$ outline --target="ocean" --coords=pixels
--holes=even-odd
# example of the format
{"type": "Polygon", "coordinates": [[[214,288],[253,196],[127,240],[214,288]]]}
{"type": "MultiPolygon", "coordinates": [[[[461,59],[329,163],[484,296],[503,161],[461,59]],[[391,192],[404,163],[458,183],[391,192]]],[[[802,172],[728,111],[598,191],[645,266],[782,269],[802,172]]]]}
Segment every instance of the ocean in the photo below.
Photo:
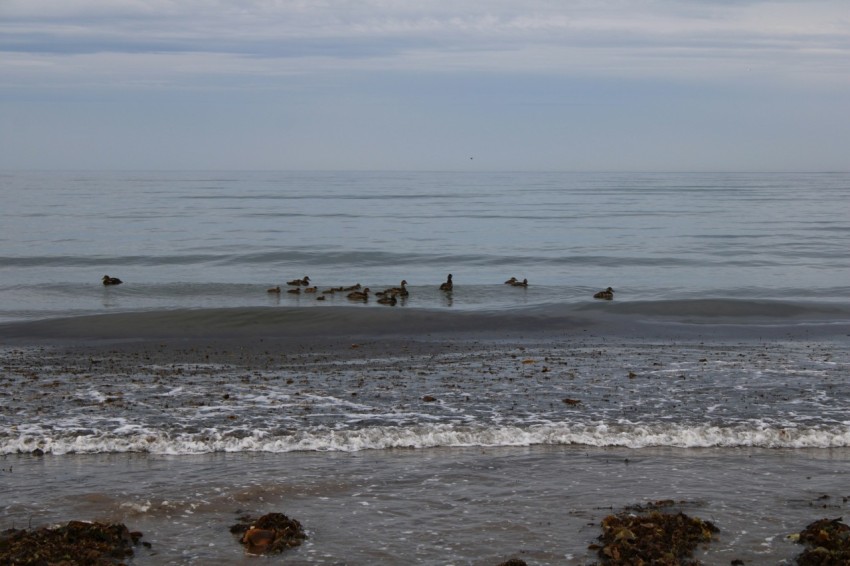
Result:
{"type": "Polygon", "coordinates": [[[283,555],[287,564],[495,564],[514,556],[533,564],[592,564],[601,518],[630,506],[663,499],[720,527],[718,539],[698,551],[703,564],[789,564],[801,549],[785,537],[816,519],[846,514],[850,497],[850,252],[850,173],[124,172],[7,172],[0,174],[0,357],[3,386],[0,401],[0,529],[58,523],[74,519],[121,521],[144,533],[152,548],[138,547],[133,564],[254,563],[226,529],[242,513],[284,512],[305,524],[307,543],[283,555]],[[375,293],[404,281],[410,293],[392,306],[379,304],[375,293]],[[359,284],[373,295],[356,302],[331,289],[359,284]],[[306,276],[316,292],[289,293],[288,281],[306,276]],[[613,301],[593,299],[594,292],[613,287],[613,301]],[[528,280],[527,288],[504,285],[509,276],[528,280]],[[103,286],[103,275],[121,278],[122,285],[103,286]],[[453,290],[438,289],[451,273],[453,290]]]}

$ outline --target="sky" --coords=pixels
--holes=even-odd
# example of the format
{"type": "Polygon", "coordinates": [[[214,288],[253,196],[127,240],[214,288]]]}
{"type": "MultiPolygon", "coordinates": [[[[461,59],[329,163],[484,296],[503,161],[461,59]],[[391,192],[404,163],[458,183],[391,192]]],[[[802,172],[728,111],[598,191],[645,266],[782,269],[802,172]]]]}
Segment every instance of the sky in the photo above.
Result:
{"type": "Polygon", "coordinates": [[[850,3],[846,0],[357,0],[0,0],[0,169],[269,170],[850,171],[850,3]]]}

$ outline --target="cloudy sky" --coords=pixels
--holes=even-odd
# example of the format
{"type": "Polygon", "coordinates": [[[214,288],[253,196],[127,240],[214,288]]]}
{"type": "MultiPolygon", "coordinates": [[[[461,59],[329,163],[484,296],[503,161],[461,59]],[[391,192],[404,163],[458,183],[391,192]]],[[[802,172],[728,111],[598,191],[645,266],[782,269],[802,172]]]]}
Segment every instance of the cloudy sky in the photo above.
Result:
{"type": "Polygon", "coordinates": [[[850,8],[847,0],[239,0],[0,0],[0,169],[307,169],[462,170],[850,170],[850,8]]]}

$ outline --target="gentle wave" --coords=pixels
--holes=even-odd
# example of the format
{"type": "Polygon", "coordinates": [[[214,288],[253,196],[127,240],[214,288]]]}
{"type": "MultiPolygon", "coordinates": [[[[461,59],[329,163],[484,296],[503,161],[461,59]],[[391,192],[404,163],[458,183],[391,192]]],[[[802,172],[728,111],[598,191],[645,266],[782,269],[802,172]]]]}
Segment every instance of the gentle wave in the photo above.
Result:
{"type": "MultiPolygon", "coordinates": [[[[243,250],[233,253],[226,253],[220,250],[213,253],[194,253],[153,255],[93,256],[71,255],[1,256],[0,263],[8,267],[36,268],[41,267],[92,267],[111,266],[123,268],[192,265],[234,265],[248,268],[273,264],[284,265],[292,263],[322,268],[330,266],[358,267],[411,265],[429,265],[441,268],[446,265],[483,266],[529,266],[539,270],[541,266],[581,267],[586,266],[611,267],[699,267],[707,264],[732,266],[753,264],[753,259],[736,260],[734,255],[710,261],[673,256],[607,255],[534,254],[506,253],[492,254],[480,253],[412,252],[408,250],[402,252],[369,250],[362,252],[342,249],[332,250],[320,250],[306,245],[300,250],[249,251],[243,250]]],[[[760,260],[762,265],[783,265],[778,261],[760,260]]]]}
{"type": "Polygon", "coordinates": [[[684,332],[687,328],[702,329],[710,327],[733,326],[739,329],[816,329],[826,333],[845,334],[850,326],[850,305],[819,302],[806,303],[774,301],[715,299],[621,302],[542,303],[491,310],[465,310],[414,308],[372,308],[364,306],[253,307],[241,308],[208,308],[140,311],[59,318],[0,324],[0,337],[65,338],[114,338],[186,336],[204,337],[254,335],[342,336],[352,334],[389,334],[414,336],[429,333],[456,332],[547,332],[596,327],[615,333],[620,329],[651,326],[684,332]]]}
{"type": "Polygon", "coordinates": [[[630,448],[663,447],[691,448],[734,447],[779,448],[833,448],[850,446],[850,426],[783,428],[768,427],[756,422],[734,426],[658,424],[625,426],[602,424],[557,424],[524,428],[511,426],[478,428],[446,425],[420,425],[412,427],[376,427],[339,431],[327,430],[294,432],[288,435],[272,435],[256,430],[249,436],[232,436],[212,429],[200,434],[174,434],[158,431],[142,431],[123,435],[111,433],[80,435],[39,436],[28,434],[6,439],[0,447],[1,454],[28,453],[38,449],[51,454],[142,452],[160,454],[193,454],[217,452],[261,452],[282,453],[298,451],[333,451],[348,452],[404,448],[529,446],[536,445],[578,445],[596,447],[623,447],[630,448]]]}

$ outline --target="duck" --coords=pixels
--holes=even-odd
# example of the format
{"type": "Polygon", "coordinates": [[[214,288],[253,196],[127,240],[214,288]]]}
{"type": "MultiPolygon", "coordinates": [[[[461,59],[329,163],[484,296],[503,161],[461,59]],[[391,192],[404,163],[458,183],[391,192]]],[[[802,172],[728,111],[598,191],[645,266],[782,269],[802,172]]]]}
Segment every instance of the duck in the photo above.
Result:
{"type": "Polygon", "coordinates": [[[518,281],[516,277],[511,277],[511,278],[504,282],[504,284],[508,285],[512,285],[518,281]]]}
{"type": "Polygon", "coordinates": [[[406,297],[410,295],[406,288],[407,282],[406,280],[402,280],[400,286],[400,287],[391,288],[383,290],[376,293],[376,296],[399,296],[406,297]]]}
{"type": "Polygon", "coordinates": [[[409,296],[409,291],[405,288],[408,283],[406,280],[401,280],[400,287],[391,289],[399,296],[405,297],[409,296]]]}
{"type": "Polygon", "coordinates": [[[395,294],[385,294],[381,298],[376,301],[380,304],[394,306],[398,303],[395,294]]]}
{"type": "Polygon", "coordinates": [[[518,287],[527,287],[528,285],[528,281],[527,279],[523,279],[523,281],[518,281],[518,280],[511,283],[511,286],[518,287]]]}
{"type": "Polygon", "coordinates": [[[318,290],[316,286],[312,286],[314,287],[308,287],[304,288],[304,292],[307,293],[316,293],[317,291],[318,290]]]}
{"type": "Polygon", "coordinates": [[[348,287],[340,288],[341,291],[345,292],[349,291],[353,291],[361,289],[361,285],[362,284],[358,283],[356,284],[348,287]]]}
{"type": "Polygon", "coordinates": [[[612,300],[614,295],[614,291],[610,286],[608,288],[602,291],[597,292],[592,296],[596,299],[612,300]]]}
{"type": "Polygon", "coordinates": [[[279,286],[275,286],[277,287],[274,287],[267,289],[267,293],[271,293],[280,294],[281,292],[281,287],[279,286]]]}
{"type": "Polygon", "coordinates": [[[308,276],[304,276],[304,278],[302,279],[297,279],[290,281],[287,282],[287,285],[294,286],[306,286],[308,285],[310,280],[308,276]]]}
{"type": "Polygon", "coordinates": [[[440,290],[447,291],[451,291],[453,288],[452,274],[448,274],[446,282],[440,285],[440,290]]]}
{"type": "Polygon", "coordinates": [[[351,300],[367,301],[368,299],[369,288],[368,287],[360,291],[353,291],[347,294],[347,298],[351,300]]]}
{"type": "Polygon", "coordinates": [[[122,284],[123,282],[122,280],[116,277],[111,277],[107,275],[104,275],[102,281],[105,286],[122,284]]]}
{"type": "Polygon", "coordinates": [[[288,288],[287,293],[294,294],[300,294],[301,292],[301,288],[299,287],[295,287],[297,288],[289,289],[288,288]]]}

